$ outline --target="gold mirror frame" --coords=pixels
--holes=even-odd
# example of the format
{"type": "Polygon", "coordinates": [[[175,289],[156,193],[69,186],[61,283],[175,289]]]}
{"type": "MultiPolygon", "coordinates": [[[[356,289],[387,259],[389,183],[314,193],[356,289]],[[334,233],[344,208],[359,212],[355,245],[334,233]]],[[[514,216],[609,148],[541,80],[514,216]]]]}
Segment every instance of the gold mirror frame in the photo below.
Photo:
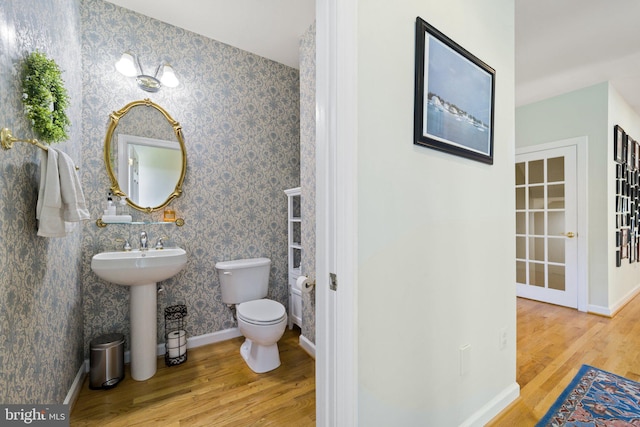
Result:
{"type": "Polygon", "coordinates": [[[181,125],[171,117],[169,113],[160,106],[149,99],[145,99],[131,102],[121,109],[110,114],[110,121],[105,138],[104,149],[104,159],[108,175],[111,181],[111,191],[113,195],[126,198],[128,205],[140,211],[149,213],[160,210],[167,206],[170,202],[182,194],[182,186],[186,172],[186,152],[181,125]],[[138,106],[153,107],[162,114],[172,127],[179,144],[182,155],[182,167],[180,176],[174,190],[168,197],[165,202],[158,206],[152,207],[143,207],[138,205],[129,199],[127,195],[120,188],[119,183],[111,165],[110,157],[112,138],[115,131],[121,118],[125,116],[132,108],[138,106]]]}

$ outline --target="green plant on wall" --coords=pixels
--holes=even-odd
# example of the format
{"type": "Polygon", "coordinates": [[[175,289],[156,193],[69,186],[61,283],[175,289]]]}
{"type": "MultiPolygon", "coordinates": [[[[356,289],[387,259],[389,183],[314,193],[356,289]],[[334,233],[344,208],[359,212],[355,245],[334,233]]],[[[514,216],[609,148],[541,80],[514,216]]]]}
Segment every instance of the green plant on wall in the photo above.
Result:
{"type": "Polygon", "coordinates": [[[69,103],[68,96],[61,76],[61,72],[57,64],[52,59],[48,59],[44,54],[37,51],[31,53],[26,59],[23,66],[23,76],[22,85],[23,95],[22,100],[25,107],[26,117],[31,121],[34,131],[38,138],[48,143],[59,142],[67,138],[67,127],[71,124],[65,112],[69,103]]]}

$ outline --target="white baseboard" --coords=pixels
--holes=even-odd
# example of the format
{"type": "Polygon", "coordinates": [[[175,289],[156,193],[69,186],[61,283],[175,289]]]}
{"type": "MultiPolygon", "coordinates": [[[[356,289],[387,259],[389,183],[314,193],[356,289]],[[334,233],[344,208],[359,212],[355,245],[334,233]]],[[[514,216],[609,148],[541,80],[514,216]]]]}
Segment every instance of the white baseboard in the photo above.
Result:
{"type": "Polygon", "coordinates": [[[587,310],[590,313],[596,314],[608,317],[612,317],[635,297],[640,293],[640,285],[638,285],[627,294],[614,304],[608,307],[606,307],[595,305],[588,305],[587,310]]]}
{"type": "Polygon", "coordinates": [[[514,382],[494,398],[464,421],[460,426],[463,427],[481,427],[483,426],[496,416],[510,404],[518,398],[520,394],[520,388],[518,383],[514,382]]]}
{"type": "Polygon", "coordinates": [[[64,405],[69,405],[69,412],[70,414],[76,401],[79,395],[81,388],[83,384],[84,378],[89,369],[89,364],[88,360],[82,363],[70,388],[63,402],[64,405]]]}
{"type": "MultiPolygon", "coordinates": [[[[192,348],[196,348],[202,346],[224,341],[242,336],[238,328],[236,327],[228,329],[198,336],[190,337],[187,340],[187,349],[192,348]]],[[[166,352],[165,342],[157,345],[156,356],[163,356],[166,352]]],[[[124,355],[125,363],[130,363],[130,352],[126,351],[124,355]]]]}
{"type": "Polygon", "coordinates": [[[316,351],[315,344],[308,339],[304,336],[300,335],[299,339],[299,343],[302,348],[312,357],[315,359],[316,357],[316,351]]]}
{"type": "MultiPolygon", "coordinates": [[[[187,348],[194,348],[206,345],[224,341],[242,336],[242,335],[238,327],[232,328],[203,335],[191,337],[187,339],[187,348]]],[[[158,346],[158,355],[165,355],[165,347],[164,343],[158,346]]]]}
{"type": "Polygon", "coordinates": [[[587,312],[593,314],[595,314],[607,317],[612,317],[612,310],[607,307],[600,306],[589,304],[587,307],[587,312]]]}

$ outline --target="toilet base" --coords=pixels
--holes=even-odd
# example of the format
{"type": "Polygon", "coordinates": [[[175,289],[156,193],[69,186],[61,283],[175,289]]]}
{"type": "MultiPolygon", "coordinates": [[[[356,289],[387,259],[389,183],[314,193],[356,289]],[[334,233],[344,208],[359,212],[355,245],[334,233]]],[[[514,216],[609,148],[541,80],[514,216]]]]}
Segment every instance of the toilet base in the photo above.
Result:
{"type": "Polygon", "coordinates": [[[278,368],[281,365],[277,343],[265,346],[256,343],[247,338],[246,338],[240,349],[240,353],[250,369],[257,373],[264,373],[278,368]]]}

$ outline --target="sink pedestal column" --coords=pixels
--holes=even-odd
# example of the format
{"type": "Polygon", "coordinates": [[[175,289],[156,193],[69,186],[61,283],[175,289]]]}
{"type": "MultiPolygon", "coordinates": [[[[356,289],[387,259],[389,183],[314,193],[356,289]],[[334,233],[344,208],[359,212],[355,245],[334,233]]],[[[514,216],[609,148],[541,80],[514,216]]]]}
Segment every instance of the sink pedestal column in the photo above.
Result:
{"type": "Polygon", "coordinates": [[[143,381],[148,379],[155,375],[157,368],[157,295],[156,283],[149,284],[130,286],[130,328],[131,332],[130,353],[130,366],[131,376],[134,380],[143,381]]]}

